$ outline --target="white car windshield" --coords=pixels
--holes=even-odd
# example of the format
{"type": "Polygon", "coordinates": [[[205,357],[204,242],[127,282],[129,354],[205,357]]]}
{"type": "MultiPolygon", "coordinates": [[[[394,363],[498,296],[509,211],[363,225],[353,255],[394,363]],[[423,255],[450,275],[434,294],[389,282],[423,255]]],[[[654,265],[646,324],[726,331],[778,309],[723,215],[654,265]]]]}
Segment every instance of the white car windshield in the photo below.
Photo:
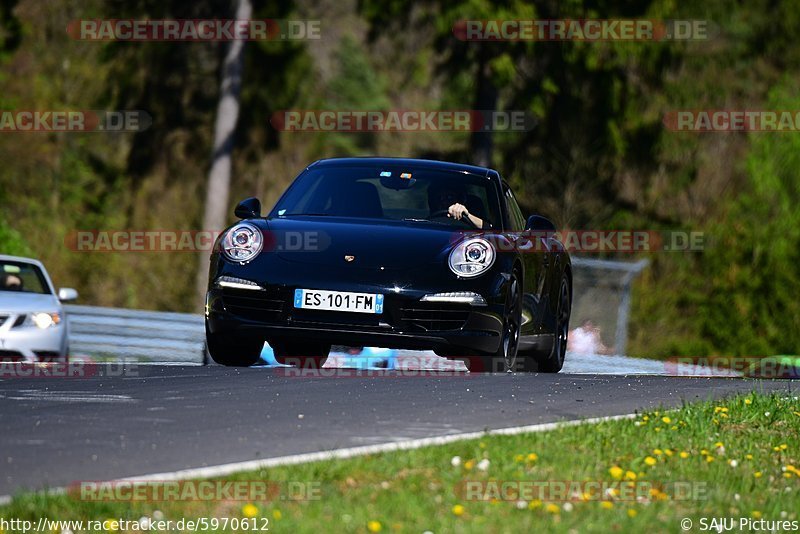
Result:
{"type": "Polygon", "coordinates": [[[40,269],[35,265],[23,262],[8,261],[0,260],[0,291],[11,292],[22,292],[44,294],[50,293],[49,288],[40,269]]]}

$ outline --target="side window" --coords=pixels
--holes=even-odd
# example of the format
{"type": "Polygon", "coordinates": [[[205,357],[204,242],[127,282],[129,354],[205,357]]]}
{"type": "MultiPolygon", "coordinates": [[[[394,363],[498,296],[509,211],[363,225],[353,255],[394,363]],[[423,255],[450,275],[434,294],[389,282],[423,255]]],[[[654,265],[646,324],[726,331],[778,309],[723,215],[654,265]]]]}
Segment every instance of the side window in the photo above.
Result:
{"type": "Polygon", "coordinates": [[[510,230],[515,231],[523,231],[526,223],[526,221],[510,188],[506,186],[504,189],[504,196],[510,224],[510,230]]]}

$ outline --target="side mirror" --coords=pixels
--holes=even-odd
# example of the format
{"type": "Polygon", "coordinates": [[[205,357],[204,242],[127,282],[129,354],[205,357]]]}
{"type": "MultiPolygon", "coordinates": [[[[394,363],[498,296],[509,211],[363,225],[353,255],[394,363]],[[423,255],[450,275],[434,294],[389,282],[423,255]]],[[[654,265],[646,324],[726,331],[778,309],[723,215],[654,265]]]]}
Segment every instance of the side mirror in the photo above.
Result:
{"type": "Polygon", "coordinates": [[[236,217],[240,219],[258,218],[261,217],[261,205],[259,200],[254,197],[250,197],[241,201],[236,207],[234,212],[236,217]]]}
{"type": "Polygon", "coordinates": [[[78,293],[75,289],[71,288],[60,288],[58,291],[58,299],[61,301],[72,301],[78,299],[78,293]]]}
{"type": "Polygon", "coordinates": [[[556,227],[554,223],[548,219],[542,216],[538,215],[531,215],[527,220],[526,226],[526,230],[536,231],[551,232],[555,232],[557,231],[556,227]]]}

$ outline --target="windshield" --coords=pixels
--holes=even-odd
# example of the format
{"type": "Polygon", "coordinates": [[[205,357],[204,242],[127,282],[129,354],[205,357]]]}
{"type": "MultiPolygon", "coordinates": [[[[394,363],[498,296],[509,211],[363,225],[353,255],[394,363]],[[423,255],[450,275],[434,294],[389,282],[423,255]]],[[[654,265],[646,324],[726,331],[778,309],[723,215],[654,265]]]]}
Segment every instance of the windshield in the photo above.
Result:
{"type": "Polygon", "coordinates": [[[22,262],[6,261],[0,259],[0,291],[26,292],[31,293],[45,294],[50,293],[49,288],[45,281],[40,269],[34,265],[22,262]]]}
{"type": "Polygon", "coordinates": [[[299,177],[272,211],[272,217],[311,216],[332,216],[352,218],[380,219],[444,225],[455,229],[500,227],[500,212],[494,183],[489,178],[459,172],[396,166],[375,166],[313,168],[299,177]]]}

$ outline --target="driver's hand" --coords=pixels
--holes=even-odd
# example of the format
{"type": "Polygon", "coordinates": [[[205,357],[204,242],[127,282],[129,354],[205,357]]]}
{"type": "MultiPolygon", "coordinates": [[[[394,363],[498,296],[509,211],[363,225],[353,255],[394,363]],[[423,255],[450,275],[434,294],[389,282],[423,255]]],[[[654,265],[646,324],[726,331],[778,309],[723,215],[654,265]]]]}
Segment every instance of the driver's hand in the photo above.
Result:
{"type": "Polygon", "coordinates": [[[448,216],[457,219],[455,220],[460,220],[464,217],[469,215],[467,208],[463,205],[459,203],[455,203],[448,208],[448,216]]]}

